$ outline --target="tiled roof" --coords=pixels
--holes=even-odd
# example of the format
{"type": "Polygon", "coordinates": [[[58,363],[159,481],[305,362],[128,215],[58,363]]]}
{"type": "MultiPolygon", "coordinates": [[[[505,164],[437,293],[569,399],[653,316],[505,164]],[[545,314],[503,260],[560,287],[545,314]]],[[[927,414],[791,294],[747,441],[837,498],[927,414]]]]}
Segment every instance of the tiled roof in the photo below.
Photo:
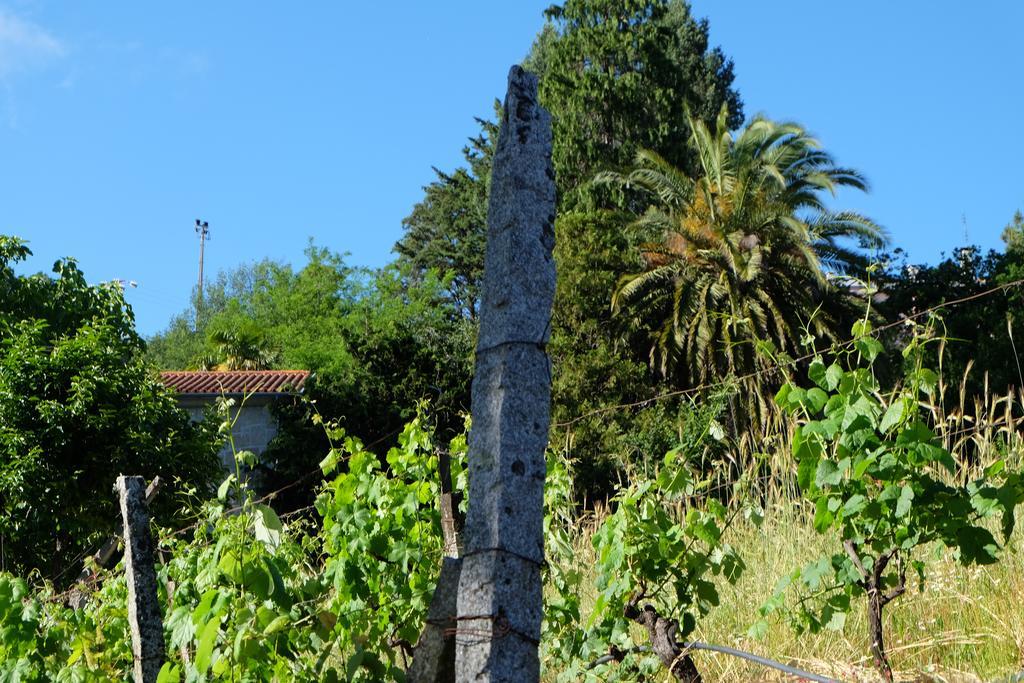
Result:
{"type": "Polygon", "coordinates": [[[307,370],[265,370],[263,371],[169,371],[161,372],[161,379],[165,385],[184,395],[193,394],[295,393],[301,391],[309,375],[307,370]]]}

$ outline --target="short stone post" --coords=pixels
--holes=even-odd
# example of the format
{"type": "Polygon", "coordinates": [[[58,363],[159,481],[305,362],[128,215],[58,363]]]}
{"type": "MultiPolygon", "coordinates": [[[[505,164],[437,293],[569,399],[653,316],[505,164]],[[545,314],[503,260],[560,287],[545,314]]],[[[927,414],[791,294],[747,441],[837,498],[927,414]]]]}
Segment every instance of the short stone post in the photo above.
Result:
{"type": "Polygon", "coordinates": [[[414,649],[413,660],[407,672],[407,678],[410,683],[453,683],[455,675],[455,645],[457,598],[461,561],[459,557],[460,534],[464,523],[459,512],[460,496],[454,492],[451,474],[451,454],[446,450],[438,450],[438,471],[441,492],[439,502],[445,554],[438,580],[421,635],[414,649]]]}
{"type": "Polygon", "coordinates": [[[161,611],[158,601],[154,555],[154,546],[149,527],[149,519],[145,498],[146,485],[142,477],[121,475],[116,479],[115,490],[119,495],[124,537],[124,567],[127,579],[128,597],[128,614],[134,660],[133,679],[135,683],[155,683],[163,663],[165,654],[161,611]]]}
{"type": "Polygon", "coordinates": [[[542,615],[543,497],[550,412],[550,364],[546,353],[555,283],[553,255],[556,194],[551,159],[551,118],[537,100],[537,78],[515,65],[510,71],[503,119],[492,170],[481,316],[472,393],[472,425],[469,438],[469,502],[458,591],[456,634],[456,681],[468,683],[506,682],[527,683],[539,681],[539,643],[542,615]]]}

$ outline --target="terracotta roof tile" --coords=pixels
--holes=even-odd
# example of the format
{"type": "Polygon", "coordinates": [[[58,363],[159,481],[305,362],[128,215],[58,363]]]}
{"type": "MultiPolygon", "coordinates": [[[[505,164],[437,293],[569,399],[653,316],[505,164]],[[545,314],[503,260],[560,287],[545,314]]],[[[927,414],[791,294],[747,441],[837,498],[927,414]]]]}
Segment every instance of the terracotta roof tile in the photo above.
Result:
{"type": "Polygon", "coordinates": [[[265,371],[167,371],[159,373],[163,383],[183,395],[195,394],[295,393],[301,391],[309,375],[307,370],[267,370],[265,371]]]}

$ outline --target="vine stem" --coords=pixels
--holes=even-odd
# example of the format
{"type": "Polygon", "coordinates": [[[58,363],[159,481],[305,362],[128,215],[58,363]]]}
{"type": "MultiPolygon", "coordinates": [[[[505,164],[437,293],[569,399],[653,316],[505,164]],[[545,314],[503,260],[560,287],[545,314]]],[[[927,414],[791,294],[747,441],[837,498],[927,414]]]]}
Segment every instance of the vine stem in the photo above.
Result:
{"type": "MultiPolygon", "coordinates": [[[[726,646],[709,644],[698,641],[680,643],[683,650],[704,650],[737,657],[764,666],[816,683],[842,683],[836,679],[798,669],[774,660],[747,652],[726,646]]],[[[587,669],[591,670],[599,666],[615,661],[619,661],[625,656],[630,654],[651,651],[650,646],[638,646],[629,650],[621,651],[603,656],[588,665],[587,669]]]]}

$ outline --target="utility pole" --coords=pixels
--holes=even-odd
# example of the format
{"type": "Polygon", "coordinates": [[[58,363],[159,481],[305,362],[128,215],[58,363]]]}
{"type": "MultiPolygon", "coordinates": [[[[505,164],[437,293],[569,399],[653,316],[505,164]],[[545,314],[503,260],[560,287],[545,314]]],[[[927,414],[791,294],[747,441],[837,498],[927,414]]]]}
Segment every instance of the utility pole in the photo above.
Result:
{"type": "Polygon", "coordinates": [[[204,257],[205,242],[209,236],[209,226],[208,222],[199,220],[198,217],[195,221],[195,232],[199,235],[200,239],[199,270],[198,281],[198,303],[202,304],[203,294],[204,257]]]}

